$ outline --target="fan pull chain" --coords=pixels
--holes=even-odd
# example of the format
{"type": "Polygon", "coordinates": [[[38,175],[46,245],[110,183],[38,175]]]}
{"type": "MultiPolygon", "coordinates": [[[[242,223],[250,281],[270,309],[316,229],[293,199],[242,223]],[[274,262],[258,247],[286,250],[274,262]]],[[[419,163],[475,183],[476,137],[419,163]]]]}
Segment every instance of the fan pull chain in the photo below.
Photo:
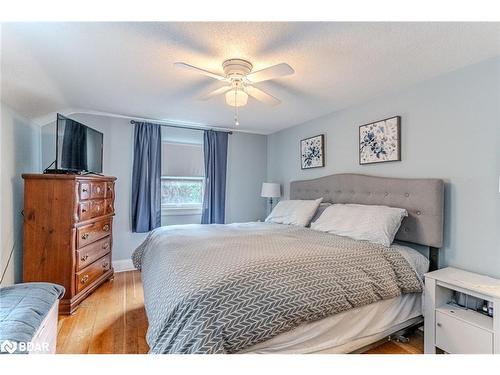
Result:
{"type": "Polygon", "coordinates": [[[234,119],[235,123],[235,126],[239,126],[238,115],[238,107],[237,96],[237,92],[238,88],[236,86],[235,91],[235,115],[234,119]]]}

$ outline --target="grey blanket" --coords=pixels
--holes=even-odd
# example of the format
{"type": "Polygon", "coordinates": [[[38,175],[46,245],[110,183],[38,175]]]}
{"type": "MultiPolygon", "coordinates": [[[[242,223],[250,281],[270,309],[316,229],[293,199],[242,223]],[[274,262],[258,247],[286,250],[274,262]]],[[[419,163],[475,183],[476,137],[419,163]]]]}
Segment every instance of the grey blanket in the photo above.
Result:
{"type": "Polygon", "coordinates": [[[224,225],[190,225],[163,227],[153,231],[133,255],[134,265],[142,271],[145,305],[149,323],[147,338],[151,353],[234,353],[291,329],[304,322],[323,318],[352,308],[395,297],[403,293],[422,292],[422,285],[414,270],[396,250],[362,241],[357,241],[305,228],[270,223],[247,223],[224,225]]]}
{"type": "MultiPolygon", "coordinates": [[[[0,345],[7,341],[27,343],[31,341],[38,329],[57,299],[62,298],[65,292],[64,287],[50,283],[35,282],[18,284],[7,287],[0,288],[0,345]]],[[[17,348],[15,353],[27,353],[21,351],[17,348]]],[[[8,351],[0,350],[0,353],[8,353],[8,351]]]]}

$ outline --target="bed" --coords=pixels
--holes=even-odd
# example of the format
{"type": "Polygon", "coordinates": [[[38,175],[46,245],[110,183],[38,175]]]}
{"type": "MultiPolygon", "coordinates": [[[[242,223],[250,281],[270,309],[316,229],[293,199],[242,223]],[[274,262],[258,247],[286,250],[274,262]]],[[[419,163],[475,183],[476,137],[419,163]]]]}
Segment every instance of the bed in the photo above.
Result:
{"type": "MultiPolygon", "coordinates": [[[[133,254],[134,264],[142,273],[146,311],[149,323],[147,338],[151,353],[345,353],[355,351],[388,335],[421,321],[422,275],[429,263],[417,252],[400,244],[388,247],[288,225],[265,223],[242,223],[225,225],[189,225],[165,227],[154,230],[133,254]]],[[[432,251],[431,266],[436,268],[437,250],[442,245],[443,205],[443,181],[436,179],[400,179],[348,174],[340,174],[304,181],[291,182],[290,199],[316,199],[322,197],[325,202],[382,205],[405,208],[409,215],[403,222],[396,236],[396,240],[428,246],[432,251]]]]}

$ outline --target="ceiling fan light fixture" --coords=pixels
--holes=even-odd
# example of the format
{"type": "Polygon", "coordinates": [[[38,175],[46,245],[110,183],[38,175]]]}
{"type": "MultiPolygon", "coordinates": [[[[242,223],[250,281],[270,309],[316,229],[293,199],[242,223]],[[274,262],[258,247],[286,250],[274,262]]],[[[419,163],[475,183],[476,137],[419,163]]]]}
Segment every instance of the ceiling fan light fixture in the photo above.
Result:
{"type": "Polygon", "coordinates": [[[239,107],[244,106],[247,104],[248,100],[248,94],[245,92],[241,90],[232,89],[225,94],[226,103],[231,106],[235,107],[239,107]]]}
{"type": "Polygon", "coordinates": [[[224,73],[224,76],[183,62],[176,62],[174,65],[179,68],[195,72],[226,83],[225,85],[198,98],[201,100],[207,100],[218,95],[225,95],[226,104],[234,108],[234,125],[239,126],[239,108],[247,104],[249,96],[263,103],[274,106],[282,103],[279,99],[257,87],[253,86],[256,83],[266,81],[293,74],[294,72],[293,68],[286,63],[282,63],[267,67],[257,71],[253,71],[253,66],[249,61],[235,58],[224,61],[222,65],[224,73]]]}

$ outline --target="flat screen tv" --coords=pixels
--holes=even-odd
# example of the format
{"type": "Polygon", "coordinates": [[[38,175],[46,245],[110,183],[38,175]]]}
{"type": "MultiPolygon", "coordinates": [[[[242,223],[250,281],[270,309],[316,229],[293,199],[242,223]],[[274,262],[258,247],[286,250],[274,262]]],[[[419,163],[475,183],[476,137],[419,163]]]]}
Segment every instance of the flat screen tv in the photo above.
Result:
{"type": "Polygon", "coordinates": [[[56,170],[80,173],[84,172],[95,173],[102,173],[103,145],[103,133],[75,121],[57,113],[56,138],[56,170]]]}

